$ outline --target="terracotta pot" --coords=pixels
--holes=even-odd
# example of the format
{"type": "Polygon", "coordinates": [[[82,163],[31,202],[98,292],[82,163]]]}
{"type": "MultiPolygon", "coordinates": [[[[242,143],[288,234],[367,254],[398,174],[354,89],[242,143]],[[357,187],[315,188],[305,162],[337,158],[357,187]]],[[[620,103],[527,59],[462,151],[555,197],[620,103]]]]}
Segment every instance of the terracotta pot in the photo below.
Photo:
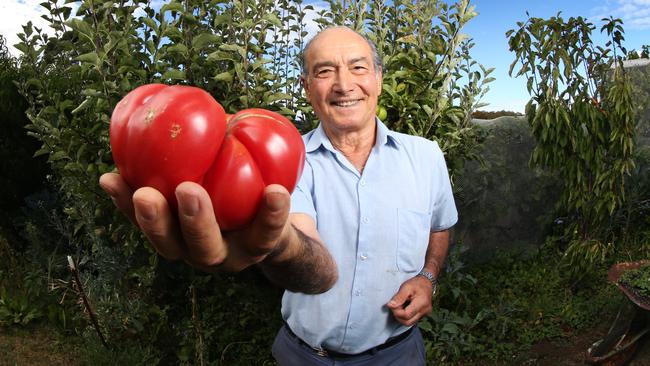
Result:
{"type": "Polygon", "coordinates": [[[633,303],[642,308],[646,310],[650,310],[650,303],[648,303],[647,299],[643,299],[633,292],[626,286],[622,285],[619,281],[622,274],[631,269],[636,269],[645,264],[650,263],[650,260],[641,260],[641,261],[617,263],[610,268],[608,272],[608,280],[616,285],[633,303]]]}

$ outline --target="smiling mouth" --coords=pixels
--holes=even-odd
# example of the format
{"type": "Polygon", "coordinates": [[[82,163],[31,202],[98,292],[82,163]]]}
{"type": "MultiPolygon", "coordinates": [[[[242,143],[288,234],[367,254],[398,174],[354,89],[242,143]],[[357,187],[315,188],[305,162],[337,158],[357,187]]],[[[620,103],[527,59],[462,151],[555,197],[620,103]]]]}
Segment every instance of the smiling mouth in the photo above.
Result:
{"type": "Polygon", "coordinates": [[[359,98],[358,100],[354,100],[338,101],[334,101],[330,103],[332,105],[338,107],[351,107],[356,105],[361,101],[359,98]]]}

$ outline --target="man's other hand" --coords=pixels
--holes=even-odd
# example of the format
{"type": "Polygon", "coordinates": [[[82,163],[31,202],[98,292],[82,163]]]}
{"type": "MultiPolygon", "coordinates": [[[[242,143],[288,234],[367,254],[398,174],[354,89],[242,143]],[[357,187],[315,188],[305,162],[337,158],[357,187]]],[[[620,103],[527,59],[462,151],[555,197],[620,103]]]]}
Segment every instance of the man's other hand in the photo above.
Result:
{"type": "Polygon", "coordinates": [[[431,312],[432,308],[432,285],[429,280],[421,276],[417,276],[408,280],[401,285],[399,290],[387,304],[388,307],[399,322],[407,326],[411,326],[424,316],[431,312]]]}

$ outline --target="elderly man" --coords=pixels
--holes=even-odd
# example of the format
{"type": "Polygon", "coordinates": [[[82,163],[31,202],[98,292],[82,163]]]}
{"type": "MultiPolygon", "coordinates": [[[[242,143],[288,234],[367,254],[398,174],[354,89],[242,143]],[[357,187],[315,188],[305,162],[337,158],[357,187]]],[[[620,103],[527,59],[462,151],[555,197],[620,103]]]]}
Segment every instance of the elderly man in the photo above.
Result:
{"type": "Polygon", "coordinates": [[[304,172],[293,194],[276,185],[267,186],[263,203],[254,222],[244,231],[222,235],[214,217],[209,196],[199,185],[187,182],[177,186],[176,195],[179,205],[178,225],[172,217],[167,203],[159,192],[151,188],[142,188],[133,193],[117,174],[103,175],[99,183],[112,197],[117,206],[137,223],[160,254],[169,259],[181,259],[203,270],[223,269],[237,271],[253,264],[259,265],[270,280],[287,289],[282,300],[282,315],[285,322],[273,345],[273,355],[281,365],[425,365],[425,356],[422,337],[414,323],[432,310],[431,301],[440,269],[446,257],[449,238],[448,229],[456,223],[457,216],[443,154],[435,142],[390,131],[374,116],[382,83],[381,64],[374,45],[361,35],[345,27],[335,27],[319,32],[303,51],[303,84],[307,97],[320,121],[319,127],[304,136],[307,155],[304,172]]]}

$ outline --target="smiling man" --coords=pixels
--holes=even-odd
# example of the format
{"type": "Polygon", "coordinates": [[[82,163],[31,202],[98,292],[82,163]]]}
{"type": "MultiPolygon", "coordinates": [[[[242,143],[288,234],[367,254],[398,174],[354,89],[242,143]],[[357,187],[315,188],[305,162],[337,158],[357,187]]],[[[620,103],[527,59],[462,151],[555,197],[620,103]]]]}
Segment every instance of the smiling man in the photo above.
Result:
{"type": "Polygon", "coordinates": [[[278,333],[272,352],[281,365],[331,365],[333,360],[342,365],[425,365],[425,356],[422,337],[414,323],[431,311],[431,300],[438,274],[447,254],[449,236],[448,229],[458,220],[443,155],[437,144],[431,141],[390,131],[375,115],[382,84],[381,64],[374,45],[361,35],[344,26],[321,31],[303,50],[303,85],[308,99],[320,121],[318,128],[304,136],[307,154],[305,170],[291,200],[291,214],[305,214],[314,222],[320,237],[337,265],[338,281],[329,291],[313,295],[287,291],[283,298],[282,313],[286,326],[278,333]]]}
{"type": "Polygon", "coordinates": [[[292,196],[280,184],[266,187],[263,202],[253,222],[242,231],[222,233],[216,221],[209,195],[200,185],[186,181],[177,187],[178,216],[174,217],[163,195],[153,188],[144,187],[133,192],[117,173],[107,173],[100,178],[100,184],[119,208],[142,230],[156,250],[165,258],[183,261],[205,271],[225,270],[236,271],[257,264],[270,280],[286,289],[282,302],[282,316],[285,322],[273,345],[273,355],[281,366],[330,365],[426,365],[422,335],[415,324],[432,309],[431,301],[436,289],[436,280],[447,254],[449,237],[448,230],[458,219],[443,155],[436,142],[390,131],[375,115],[382,84],[381,63],[374,45],[361,35],[344,26],[322,30],[303,51],[303,84],[307,97],[320,121],[318,128],[303,136],[307,153],[304,172],[292,196]]]}

